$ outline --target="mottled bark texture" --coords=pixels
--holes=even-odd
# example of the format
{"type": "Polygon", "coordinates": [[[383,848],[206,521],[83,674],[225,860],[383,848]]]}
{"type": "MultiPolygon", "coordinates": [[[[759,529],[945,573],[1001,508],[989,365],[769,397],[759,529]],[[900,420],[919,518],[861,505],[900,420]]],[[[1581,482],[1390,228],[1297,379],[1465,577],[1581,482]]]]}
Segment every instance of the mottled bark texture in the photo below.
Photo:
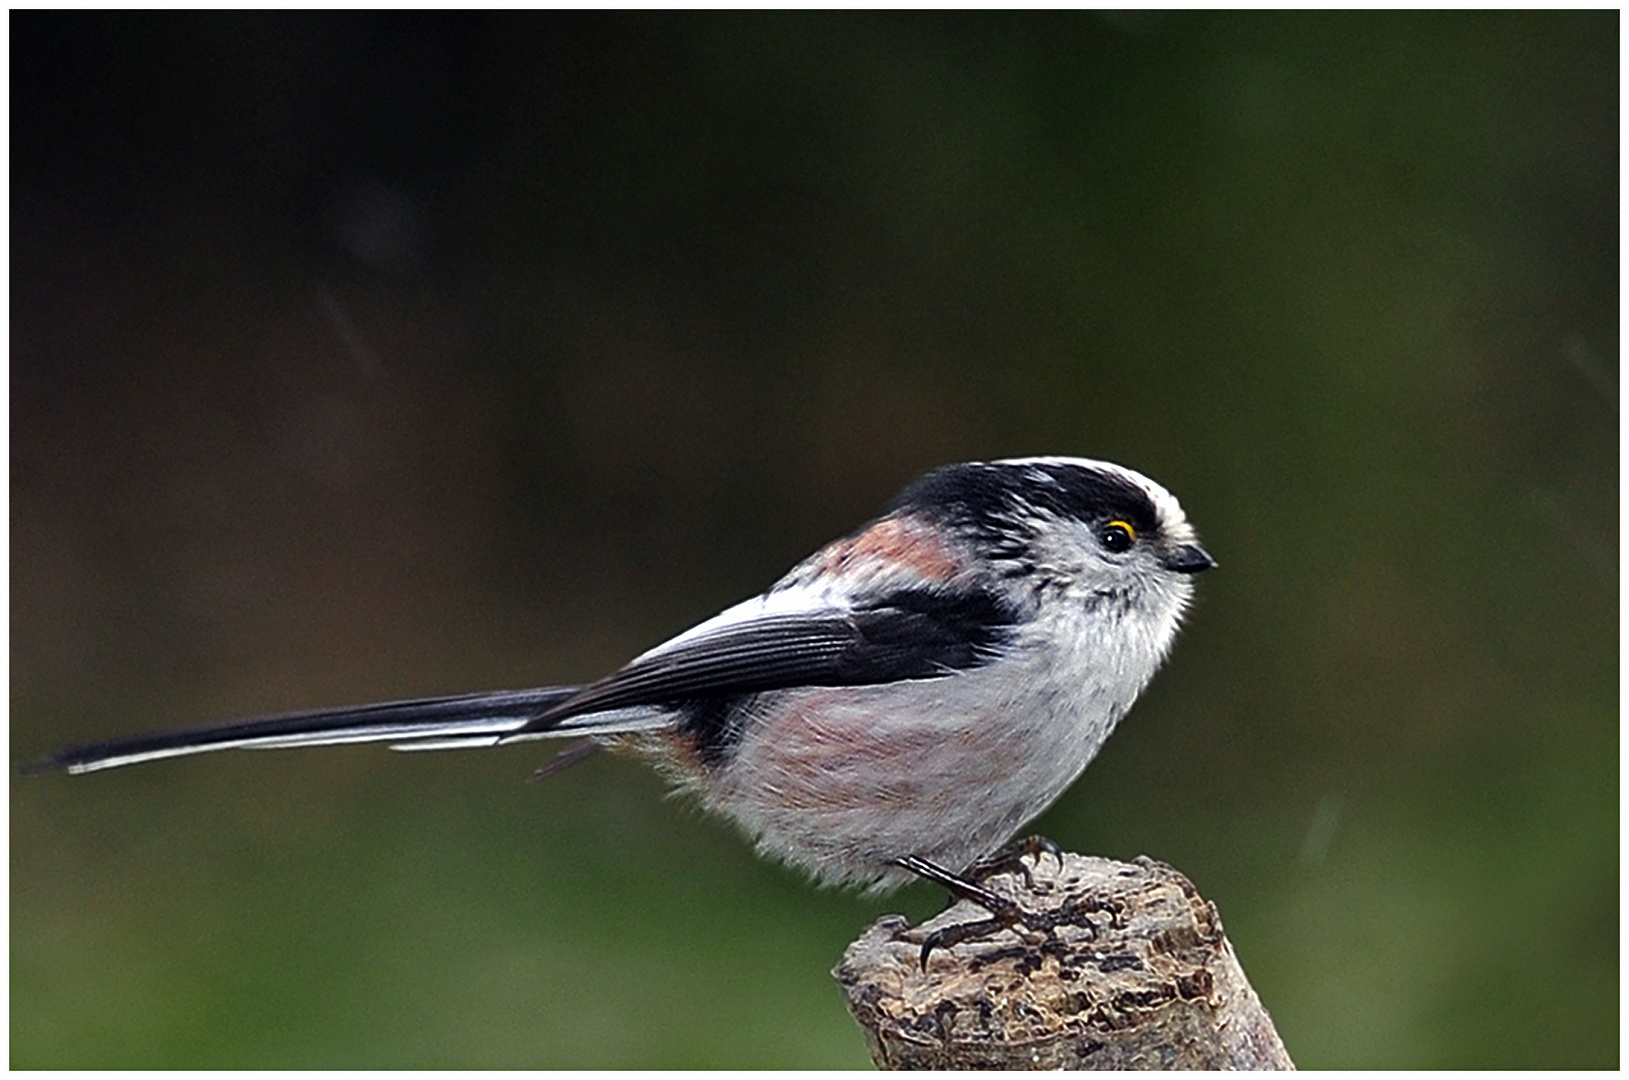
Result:
{"type": "Polygon", "coordinates": [[[933,951],[924,970],[919,958],[924,937],[938,928],[985,919],[989,913],[964,901],[914,930],[900,915],[884,916],[851,945],[834,974],[866,1036],[872,1058],[882,1068],[1291,1069],[1293,1064],[1226,939],[1215,907],[1177,870],[1144,856],[1130,864],[1064,853],[1023,860],[1029,875],[1003,872],[986,882],[1033,912],[1055,912],[1062,924],[1048,934],[1013,929],[933,951]]]}

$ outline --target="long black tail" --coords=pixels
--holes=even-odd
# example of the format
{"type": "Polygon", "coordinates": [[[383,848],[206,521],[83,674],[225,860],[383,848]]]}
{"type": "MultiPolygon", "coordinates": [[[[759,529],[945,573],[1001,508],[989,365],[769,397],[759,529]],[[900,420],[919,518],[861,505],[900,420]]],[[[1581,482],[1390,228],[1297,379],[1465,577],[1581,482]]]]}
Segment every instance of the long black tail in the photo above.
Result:
{"type": "MultiPolygon", "coordinates": [[[[574,695],[580,687],[569,686],[479,693],[285,714],[168,732],[134,736],[74,746],[24,768],[25,773],[59,770],[75,773],[223,749],[299,747],[368,742],[388,742],[398,749],[438,749],[491,746],[574,695]]],[[[526,733],[525,739],[652,729],[666,720],[652,710],[625,709],[570,717],[548,730],[526,733]]]]}

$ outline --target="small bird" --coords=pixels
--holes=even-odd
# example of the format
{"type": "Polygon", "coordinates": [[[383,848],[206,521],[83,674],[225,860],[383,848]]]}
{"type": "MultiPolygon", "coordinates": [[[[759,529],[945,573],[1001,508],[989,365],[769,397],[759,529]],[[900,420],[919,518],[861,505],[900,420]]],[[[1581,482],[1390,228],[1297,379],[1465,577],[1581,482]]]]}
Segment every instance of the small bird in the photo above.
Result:
{"type": "Polygon", "coordinates": [[[762,594],[729,608],[592,683],[363,705],[253,719],[70,747],[28,769],[78,773],[219,749],[296,747],[380,741],[401,749],[487,747],[527,739],[586,737],[536,773],[545,776],[602,748],[630,750],[651,760],[671,781],[744,831],[761,853],[793,865],[818,882],[882,892],[923,875],[992,907],[989,896],[963,877],[1050,805],[1087,766],[1168,653],[1199,572],[1215,566],[1174,497],[1156,482],[1121,465],[1070,457],[1035,457],[943,466],[912,482],[877,518],[805,559],[762,594]]]}

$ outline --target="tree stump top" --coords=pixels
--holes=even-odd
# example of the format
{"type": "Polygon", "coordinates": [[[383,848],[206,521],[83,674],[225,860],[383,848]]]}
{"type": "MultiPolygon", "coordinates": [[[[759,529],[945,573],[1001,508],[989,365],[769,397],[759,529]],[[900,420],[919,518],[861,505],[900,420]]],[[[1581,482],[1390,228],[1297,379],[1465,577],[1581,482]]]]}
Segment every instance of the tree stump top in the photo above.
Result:
{"type": "Polygon", "coordinates": [[[986,919],[988,912],[963,901],[914,930],[901,915],[884,916],[851,945],[834,973],[880,1067],[891,1068],[1062,1068],[1129,1069],[1294,1068],[1236,960],[1215,909],[1181,873],[1146,856],[1131,864],[1064,853],[1024,862],[1029,872],[996,874],[985,883],[1032,911],[1058,912],[1064,922],[1049,934],[1008,930],[932,952],[925,972],[919,960],[922,939],[937,928],[986,919]]]}

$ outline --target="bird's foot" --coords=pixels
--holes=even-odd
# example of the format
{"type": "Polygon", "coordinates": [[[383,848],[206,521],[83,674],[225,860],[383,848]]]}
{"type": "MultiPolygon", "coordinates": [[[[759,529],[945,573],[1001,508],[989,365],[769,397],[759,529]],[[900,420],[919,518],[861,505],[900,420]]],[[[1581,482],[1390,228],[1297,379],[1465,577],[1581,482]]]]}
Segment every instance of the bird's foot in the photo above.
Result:
{"type": "Polygon", "coordinates": [[[1062,853],[1056,844],[1043,837],[1030,837],[974,864],[959,874],[918,856],[906,856],[895,860],[898,866],[946,888],[955,899],[970,901],[989,912],[990,918],[944,927],[928,934],[921,943],[920,962],[925,971],[931,952],[1008,930],[1023,929],[1050,937],[1059,926],[1082,926],[1095,937],[1097,925],[1087,916],[1105,911],[1118,914],[1104,904],[1090,900],[1078,901],[1047,910],[1030,910],[1013,899],[991,890],[984,883],[987,878],[1006,872],[1020,873],[1031,890],[1035,884],[1028,868],[1021,861],[1025,854],[1037,859],[1044,854],[1052,854],[1062,867],[1062,853]]]}
{"type": "Polygon", "coordinates": [[[1027,888],[1034,889],[1034,880],[1029,867],[1023,860],[1026,855],[1033,861],[1037,861],[1044,855],[1051,855],[1062,869],[1062,850],[1058,844],[1045,836],[1033,835],[1012,843],[974,863],[963,872],[963,877],[981,883],[1000,873],[1016,873],[1022,875],[1027,888]]]}

